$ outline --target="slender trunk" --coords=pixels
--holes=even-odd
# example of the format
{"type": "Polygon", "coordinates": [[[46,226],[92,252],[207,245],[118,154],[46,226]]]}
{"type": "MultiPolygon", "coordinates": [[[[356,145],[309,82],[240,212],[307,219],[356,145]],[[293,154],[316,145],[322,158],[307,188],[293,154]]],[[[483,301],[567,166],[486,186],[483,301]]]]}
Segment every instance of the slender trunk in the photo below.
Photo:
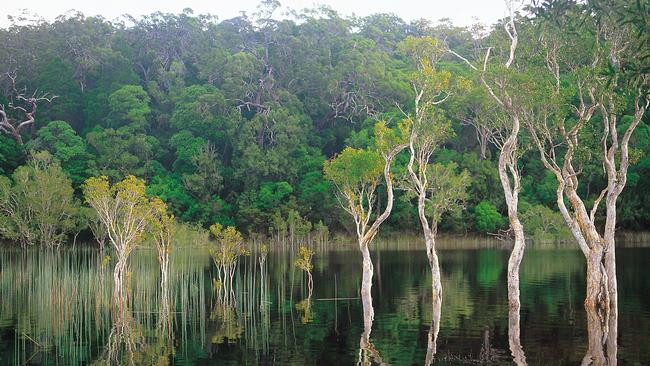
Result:
{"type": "Polygon", "coordinates": [[[609,333],[607,341],[607,350],[610,361],[610,365],[616,364],[617,354],[617,342],[618,334],[617,330],[618,306],[618,291],[617,282],[615,246],[616,207],[616,202],[619,195],[608,195],[606,203],[607,217],[604,236],[605,252],[604,264],[607,275],[607,286],[609,294],[609,333]]]}
{"type": "Polygon", "coordinates": [[[525,246],[525,239],[523,227],[518,217],[518,196],[520,189],[520,178],[517,167],[518,134],[520,127],[519,116],[515,115],[512,118],[512,129],[509,136],[504,143],[499,156],[498,169],[499,176],[502,186],[507,207],[510,226],[514,234],[514,245],[508,263],[508,291],[509,307],[519,309],[520,305],[519,276],[519,269],[523,257],[525,246]],[[509,177],[512,176],[512,185],[509,177]]]}
{"type": "Polygon", "coordinates": [[[313,291],[313,279],[312,275],[310,271],[307,272],[308,278],[308,290],[309,296],[307,297],[311,298],[313,291]]]}
{"type": "Polygon", "coordinates": [[[126,271],[127,260],[126,256],[122,253],[118,253],[118,260],[115,266],[114,271],[114,294],[121,294],[124,289],[124,278],[126,271]]]}
{"type": "Polygon", "coordinates": [[[370,338],[374,316],[374,311],[372,303],[371,290],[373,271],[367,244],[360,244],[364,260],[364,266],[361,294],[363,306],[364,326],[364,330],[360,339],[360,349],[358,365],[375,365],[373,364],[385,365],[379,353],[376,349],[370,338]]]}
{"type": "Polygon", "coordinates": [[[432,234],[430,232],[429,235],[425,235],[425,239],[427,254],[429,262],[431,272],[432,280],[432,296],[433,300],[442,303],[442,290],[441,275],[438,257],[435,248],[435,240],[432,234]]]}
{"type": "Polygon", "coordinates": [[[362,282],[361,293],[364,316],[364,328],[368,333],[367,335],[369,338],[371,326],[374,319],[374,311],[372,303],[372,293],[371,295],[373,272],[373,266],[368,246],[368,243],[361,242],[359,245],[363,258],[363,263],[362,282]]]}
{"type": "Polygon", "coordinates": [[[519,273],[521,262],[523,258],[525,247],[525,240],[523,226],[519,220],[515,211],[514,216],[515,217],[510,219],[514,234],[514,245],[508,261],[508,291],[509,307],[519,311],[520,305],[519,273]]]}

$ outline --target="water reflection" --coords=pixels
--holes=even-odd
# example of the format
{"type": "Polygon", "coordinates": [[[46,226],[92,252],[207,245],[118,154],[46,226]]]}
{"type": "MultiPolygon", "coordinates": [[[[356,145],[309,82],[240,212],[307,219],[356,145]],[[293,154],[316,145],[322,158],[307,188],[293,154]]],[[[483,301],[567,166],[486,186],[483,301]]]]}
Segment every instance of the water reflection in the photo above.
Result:
{"type": "Polygon", "coordinates": [[[520,311],[519,307],[509,307],[508,326],[508,338],[510,350],[513,358],[514,363],[519,366],[523,366],[527,365],[525,354],[521,343],[520,334],[521,334],[520,327],[520,311]]]}
{"type": "Polygon", "coordinates": [[[615,364],[617,358],[623,363],[650,363],[649,274],[641,269],[650,256],[649,249],[620,250],[619,257],[628,265],[619,267],[621,294],[618,310],[603,314],[584,311],[584,262],[579,251],[531,249],[521,268],[521,311],[512,313],[507,306],[506,268],[507,250],[457,250],[440,252],[444,294],[440,303],[431,296],[431,274],[429,263],[420,250],[373,253],[377,273],[373,288],[374,304],[357,296],[362,278],[360,258],[345,250],[321,252],[315,256],[311,292],[308,279],[295,267],[292,252],[270,252],[264,255],[256,248],[250,257],[243,258],[233,279],[233,297],[224,303],[213,286],[217,273],[207,252],[180,249],[172,254],[167,284],[163,284],[155,251],[138,251],[132,254],[128,277],[128,290],[117,297],[113,296],[112,266],[94,250],[52,252],[0,250],[0,364],[199,364],[203,363],[304,365],[309,364],[448,364],[467,363],[526,364],[615,364]],[[617,345],[616,336],[626,341],[617,345]]]}
{"type": "MultiPolygon", "coordinates": [[[[360,339],[360,345],[359,358],[357,364],[360,365],[372,365],[373,363],[381,365],[386,365],[375,346],[372,342],[370,336],[371,335],[374,318],[374,310],[371,296],[369,299],[370,288],[362,289],[361,293],[363,305],[363,319],[364,329],[360,339]]],[[[362,286],[367,286],[368,282],[364,281],[362,286]]]]}
{"type": "Polygon", "coordinates": [[[146,347],[144,337],[132,316],[131,312],[128,305],[128,299],[125,291],[115,291],[114,295],[112,309],[112,326],[110,331],[105,349],[105,363],[100,358],[100,363],[104,363],[114,365],[119,365],[124,364],[135,365],[136,359],[136,352],[146,347]]]}
{"type": "MultiPolygon", "coordinates": [[[[442,302],[442,298],[434,294],[432,297],[432,318],[427,337],[427,350],[425,362],[425,365],[430,365],[433,363],[437,350],[437,340],[440,328],[441,308],[442,302]]],[[[436,280],[434,277],[433,281],[441,284],[441,279],[439,278],[436,280]]],[[[438,272],[438,278],[440,275],[438,272]]]]}
{"type": "Polygon", "coordinates": [[[617,314],[617,307],[606,311],[605,309],[586,307],[587,319],[588,343],[588,349],[582,361],[582,365],[593,365],[597,366],[606,365],[617,365],[617,353],[618,347],[616,338],[618,325],[617,314]]]}

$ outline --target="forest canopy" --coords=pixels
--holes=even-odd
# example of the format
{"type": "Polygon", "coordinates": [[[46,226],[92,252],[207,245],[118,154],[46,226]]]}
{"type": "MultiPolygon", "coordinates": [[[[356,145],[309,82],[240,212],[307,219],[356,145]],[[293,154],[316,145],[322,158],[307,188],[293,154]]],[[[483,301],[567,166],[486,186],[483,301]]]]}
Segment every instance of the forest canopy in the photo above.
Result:
{"type": "MultiPolygon", "coordinates": [[[[70,202],[80,201],[83,182],[90,177],[105,177],[114,183],[132,175],[145,180],[148,195],[160,197],[177,219],[207,227],[215,223],[239,228],[243,233],[272,233],[290,219],[338,230],[352,230],[337,202],[335,183],[325,177],[324,164],[337,155],[368,155],[354,163],[375,163],[377,121],[397,131],[405,113],[412,113],[414,73],[431,76],[433,90],[444,89],[445,102],[435,106],[437,118],[449,123],[448,137],[430,158],[438,171],[466,175],[467,196],[461,208],[444,213],[439,229],[448,232],[494,232],[507,227],[506,208],[497,173],[498,148],[492,143],[503,118],[467,62],[480,65],[488,48],[495,57],[508,58],[507,38],[503,25],[460,27],[447,22],[405,21],[389,13],[361,17],[343,17],[330,8],[309,9],[284,20],[274,15],[277,3],[262,3],[254,14],[223,20],[187,10],[179,14],[154,13],[143,17],[113,21],[72,12],[51,21],[16,22],[0,31],[0,132],[0,182],[7,191],[19,189],[24,172],[37,167],[39,151],[48,151],[48,168],[56,172],[56,181],[71,185],[75,196],[70,202]]],[[[529,137],[523,136],[519,168],[521,180],[520,210],[530,234],[567,235],[556,205],[557,180],[544,166],[529,137]]],[[[650,226],[650,128],[646,114],[630,141],[631,163],[618,211],[619,228],[634,231],[650,226]]],[[[526,13],[516,17],[521,53],[513,78],[523,88],[522,97],[549,95],[543,85],[551,85],[536,70],[548,66],[534,55],[544,14],[563,9],[540,7],[540,14],[526,13]]],[[[593,203],[608,179],[595,153],[603,124],[596,120],[580,132],[584,143],[576,153],[580,177],[579,194],[593,203]]],[[[418,213],[411,194],[398,187],[393,211],[385,225],[394,230],[418,230],[418,213]]],[[[634,118],[634,93],[620,89],[616,100],[621,132],[634,118]]],[[[591,36],[571,36],[575,54],[563,55],[578,60],[593,47],[591,36]]],[[[585,68],[560,68],[558,82],[570,84],[585,68]]],[[[407,176],[408,152],[404,151],[393,162],[395,174],[407,176]]],[[[557,18],[580,33],[579,19],[566,12],[557,18]]],[[[650,65],[650,58],[626,67],[629,72],[650,65]]],[[[643,22],[631,13],[622,13],[620,21],[643,22]]],[[[648,37],[647,20],[639,29],[639,37],[648,37]]]]}

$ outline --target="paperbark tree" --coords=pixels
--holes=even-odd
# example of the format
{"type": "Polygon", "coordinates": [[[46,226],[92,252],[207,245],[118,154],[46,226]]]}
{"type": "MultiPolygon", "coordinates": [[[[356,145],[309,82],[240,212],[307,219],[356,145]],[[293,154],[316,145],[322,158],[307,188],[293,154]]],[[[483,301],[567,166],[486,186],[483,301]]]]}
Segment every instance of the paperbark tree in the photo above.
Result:
{"type": "Polygon", "coordinates": [[[70,181],[65,174],[56,160],[46,151],[33,153],[27,166],[20,167],[14,172],[12,182],[4,177],[0,177],[0,234],[9,239],[18,240],[23,248],[29,245],[40,244],[43,248],[57,248],[77,226],[79,210],[78,203],[74,198],[74,191],[70,181]]]}
{"type": "Polygon", "coordinates": [[[218,292],[219,300],[225,304],[231,305],[235,301],[234,286],[234,278],[238,260],[241,255],[249,255],[250,251],[246,247],[242,234],[231,226],[225,228],[220,224],[214,224],[210,227],[210,231],[216,239],[217,245],[208,249],[218,270],[219,281],[218,292]]]}
{"type": "Polygon", "coordinates": [[[547,7],[541,10],[554,16],[562,15],[564,19],[580,20],[580,26],[569,34],[565,29],[570,23],[558,25],[552,21],[545,24],[541,53],[552,81],[551,95],[557,105],[555,109],[527,123],[544,166],[555,175],[558,185],[556,199],[558,208],[585,256],[587,265],[587,278],[585,306],[588,312],[589,328],[589,352],[584,362],[596,364],[616,364],[617,338],[617,287],[615,249],[615,234],[617,223],[617,201],[627,182],[628,169],[631,163],[630,140],[650,104],[650,70],[627,67],[643,57],[645,50],[630,23],[619,23],[613,17],[617,4],[602,4],[598,7],[572,4],[567,7],[547,7]],[[602,164],[606,184],[589,209],[587,204],[592,198],[578,190],[583,165],[587,162],[585,150],[602,164]],[[621,126],[621,115],[625,113],[625,103],[632,112],[627,126],[621,126]],[[605,206],[604,225],[601,226],[597,211],[604,200],[605,206]],[[575,54],[577,44],[590,45],[585,55],[575,54]],[[600,142],[591,147],[586,136],[595,132],[600,142]],[[561,78],[560,69],[571,73],[571,79],[561,78]],[[592,329],[604,329],[595,336],[592,329]],[[600,326],[591,325],[598,320],[600,326]]]}
{"type": "Polygon", "coordinates": [[[83,191],[86,202],[96,210],[99,219],[106,228],[109,239],[116,251],[118,259],[114,269],[115,292],[121,292],[123,288],[123,281],[127,266],[127,261],[130,254],[145,234],[152,214],[152,206],[145,193],[145,186],[144,181],[133,176],[129,175],[122,181],[111,186],[107,177],[90,177],[83,186],[83,191]]]}
{"type": "Polygon", "coordinates": [[[466,196],[466,189],[469,182],[469,175],[465,172],[457,177],[453,171],[441,166],[435,166],[429,169],[432,154],[452,133],[451,125],[442,114],[436,111],[435,106],[444,102],[453,94],[452,90],[459,89],[459,84],[466,84],[462,78],[452,78],[450,71],[437,70],[437,64],[444,51],[439,45],[438,41],[430,37],[407,37],[400,45],[400,49],[411,57],[416,70],[411,79],[414,96],[414,113],[403,113],[410,128],[409,141],[410,158],[407,167],[411,180],[406,186],[417,196],[418,214],[424,236],[427,256],[429,261],[432,277],[432,295],[434,300],[441,301],[442,291],[439,262],[435,246],[435,240],[438,222],[445,211],[455,209],[466,196]]]}
{"type": "Polygon", "coordinates": [[[150,217],[149,230],[156,245],[161,272],[161,291],[166,291],[169,272],[170,255],[174,239],[176,224],[174,216],[169,214],[167,210],[167,205],[160,198],[155,198],[151,200],[152,214],[150,217]]]}
{"type": "Polygon", "coordinates": [[[408,146],[404,137],[408,135],[407,126],[400,125],[398,130],[390,130],[382,121],[375,125],[376,150],[361,150],[348,147],[333,159],[325,162],[324,168],[325,176],[332,181],[338,190],[340,203],[344,210],[351,215],[355,223],[358,244],[363,258],[363,267],[361,293],[364,312],[364,334],[369,338],[374,316],[371,291],[373,272],[373,266],[369,250],[369,246],[378,233],[380,226],[389,216],[392,210],[394,197],[392,176],[390,171],[392,163],[396,155],[408,146]],[[387,193],[386,205],[383,211],[372,220],[376,209],[376,191],[379,184],[382,171],[387,193]]]}
{"type": "Polygon", "coordinates": [[[520,308],[519,270],[525,248],[525,237],[523,227],[518,214],[518,204],[521,187],[521,176],[518,165],[520,153],[519,140],[519,135],[521,128],[521,110],[516,88],[516,78],[511,78],[518,73],[513,66],[518,45],[519,37],[515,22],[515,0],[505,0],[509,15],[503,24],[509,40],[509,47],[508,56],[503,65],[495,66],[496,72],[488,72],[489,61],[492,48],[488,48],[483,63],[482,69],[477,68],[468,60],[452,50],[449,51],[464,61],[475,71],[479,73],[481,82],[495,102],[508,117],[508,121],[502,125],[502,134],[495,139],[503,141],[497,146],[499,150],[498,171],[507,207],[510,226],[514,240],[514,244],[509,260],[507,273],[509,306],[516,309],[520,308]]]}
{"type": "MultiPolygon", "coordinates": [[[[430,327],[427,336],[427,351],[425,361],[425,365],[429,366],[433,364],[434,358],[437,351],[437,339],[439,332],[440,326],[442,298],[433,297],[432,302],[432,317],[430,327]]],[[[440,275],[438,272],[438,278],[433,281],[440,283],[441,281],[440,275]]]]}

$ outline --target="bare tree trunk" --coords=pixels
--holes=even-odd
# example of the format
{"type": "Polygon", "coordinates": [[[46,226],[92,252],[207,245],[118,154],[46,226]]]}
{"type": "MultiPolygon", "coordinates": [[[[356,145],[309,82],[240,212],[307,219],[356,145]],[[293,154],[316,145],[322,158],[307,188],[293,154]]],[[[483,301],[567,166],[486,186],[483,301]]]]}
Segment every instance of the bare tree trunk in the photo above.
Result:
{"type": "Polygon", "coordinates": [[[509,307],[519,310],[520,306],[519,273],[520,264],[523,258],[525,247],[525,239],[523,227],[518,217],[518,196],[520,189],[520,177],[517,168],[517,162],[518,134],[520,127],[519,117],[516,115],[512,115],[512,129],[509,136],[502,146],[498,166],[499,177],[501,182],[508,211],[509,222],[514,234],[514,245],[508,263],[508,271],[507,275],[509,307]],[[510,181],[510,176],[512,176],[512,184],[510,181]]]}
{"type": "Polygon", "coordinates": [[[362,274],[362,280],[361,293],[364,316],[364,327],[368,332],[368,338],[374,317],[374,311],[372,303],[372,296],[371,292],[372,286],[372,281],[374,270],[367,242],[359,242],[359,246],[363,257],[362,274]]]}
{"type": "MultiPolygon", "coordinates": [[[[127,262],[127,257],[122,253],[118,253],[118,261],[115,266],[114,271],[114,287],[115,285],[114,292],[115,294],[119,294],[123,293],[124,287],[124,277],[126,272],[127,262]]],[[[122,296],[118,296],[118,298],[122,298],[122,296]]]]}

